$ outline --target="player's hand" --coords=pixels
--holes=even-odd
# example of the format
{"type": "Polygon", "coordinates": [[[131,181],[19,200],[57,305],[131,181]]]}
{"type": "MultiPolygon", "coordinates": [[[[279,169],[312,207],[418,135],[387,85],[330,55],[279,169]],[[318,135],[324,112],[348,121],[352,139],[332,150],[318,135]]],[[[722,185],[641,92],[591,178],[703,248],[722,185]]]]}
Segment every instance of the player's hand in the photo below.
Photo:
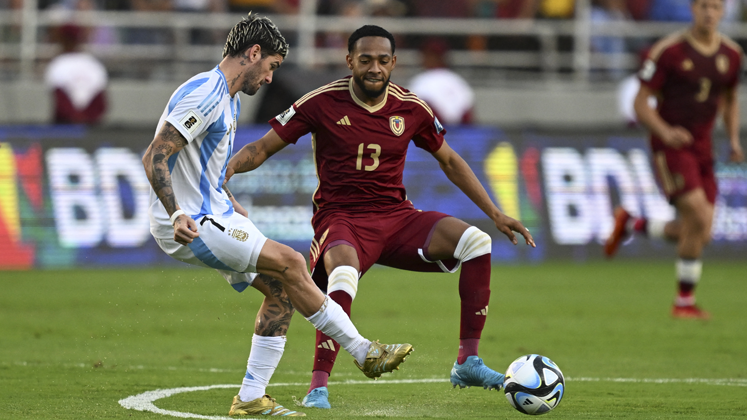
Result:
{"type": "Polygon", "coordinates": [[[196,222],[190,217],[185,214],[182,214],[177,217],[174,223],[174,240],[178,243],[185,246],[192,242],[199,235],[196,222]]]}
{"type": "Polygon", "coordinates": [[[532,247],[536,247],[536,245],[531,234],[527,228],[525,228],[521,222],[503,214],[501,214],[495,222],[496,228],[509,238],[514,245],[518,244],[518,241],[513,232],[517,232],[523,236],[527,245],[531,245],[532,247]]]}
{"type": "Polygon", "coordinates": [[[229,165],[228,164],[226,171],[225,177],[223,183],[225,185],[235,173],[234,169],[229,165]]]}
{"type": "Polygon", "coordinates": [[[732,162],[736,163],[740,163],[744,161],[744,153],[740,143],[737,142],[736,144],[732,144],[732,145],[729,157],[729,161],[732,162]]]}
{"type": "Polygon", "coordinates": [[[673,126],[666,130],[661,137],[663,143],[669,147],[677,149],[690,144],[694,141],[691,133],[683,127],[679,126],[673,126]]]}

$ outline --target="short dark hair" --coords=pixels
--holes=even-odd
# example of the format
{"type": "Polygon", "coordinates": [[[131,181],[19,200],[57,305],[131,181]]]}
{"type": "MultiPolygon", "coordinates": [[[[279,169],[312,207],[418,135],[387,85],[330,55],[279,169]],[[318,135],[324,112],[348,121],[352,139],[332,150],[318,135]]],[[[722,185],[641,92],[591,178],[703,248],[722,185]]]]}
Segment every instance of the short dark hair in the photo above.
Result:
{"type": "Polygon", "coordinates": [[[229,56],[236,57],[241,53],[254,45],[259,45],[261,48],[261,55],[263,58],[269,55],[279,54],[284,58],[287,56],[289,48],[288,44],[276,26],[266,17],[261,17],[256,14],[249,12],[248,16],[233,27],[229,33],[223,51],[223,57],[229,56]]]}
{"type": "Polygon", "coordinates": [[[391,45],[392,53],[393,55],[395,51],[395,41],[393,35],[388,31],[378,26],[374,25],[364,25],[353,32],[350,36],[348,40],[348,52],[351,53],[354,48],[356,43],[360,38],[373,36],[376,37],[381,37],[389,39],[391,45]]]}

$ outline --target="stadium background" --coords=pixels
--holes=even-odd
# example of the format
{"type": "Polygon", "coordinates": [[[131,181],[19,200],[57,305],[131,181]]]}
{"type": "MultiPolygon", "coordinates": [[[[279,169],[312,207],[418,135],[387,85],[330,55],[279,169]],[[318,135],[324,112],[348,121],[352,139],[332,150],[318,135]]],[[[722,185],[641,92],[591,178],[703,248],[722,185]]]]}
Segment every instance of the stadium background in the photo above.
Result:
{"type": "MultiPolygon", "coordinates": [[[[636,69],[639,55],[658,37],[682,27],[684,23],[652,22],[636,9],[638,2],[579,1],[569,9],[561,9],[562,1],[540,0],[532,17],[506,18],[503,2],[334,1],[220,2],[216,12],[187,10],[184,2],[122,2],[118,1],[7,2],[0,18],[0,172],[0,269],[172,264],[157,249],[147,230],[147,183],[139,159],[153,136],[155,123],[172,91],[188,76],[218,63],[226,31],[247,8],[268,12],[291,42],[291,55],[272,83],[253,98],[243,97],[244,108],[236,148],[264,134],[267,120],[309,90],[346,73],[344,35],[365,22],[377,23],[397,34],[399,60],[392,81],[404,85],[422,69],[420,45],[436,36],[449,47],[449,66],[468,80],[475,92],[473,126],[447,125],[449,143],[465,157],[504,212],[522,219],[532,230],[539,246],[535,251],[512,247],[504,240],[494,240],[493,260],[507,263],[567,259],[582,261],[601,258],[600,245],[612,227],[611,209],[618,203],[653,217],[671,218],[673,211],[658,192],[651,170],[645,132],[623,115],[620,90],[636,69]],[[102,60],[110,73],[108,113],[96,127],[51,125],[51,99],[41,78],[48,62],[58,51],[53,39],[55,26],[71,22],[88,29],[89,41],[84,47],[102,60]],[[609,7],[627,6],[622,16],[609,7]]],[[[308,139],[288,148],[254,173],[234,178],[234,191],[264,233],[305,253],[312,235],[308,221],[311,214],[310,197],[316,186],[308,139]]],[[[726,144],[720,125],[716,136],[718,181],[722,194],[717,204],[713,244],[706,252],[707,257],[736,258],[747,250],[747,166],[725,163],[726,144]]],[[[408,159],[405,182],[410,198],[418,208],[444,211],[490,231],[490,221],[446,179],[432,159],[413,147],[408,159]]],[[[639,240],[636,246],[623,248],[622,258],[672,258],[671,246],[639,240]]],[[[741,43],[747,32],[739,10],[730,12],[722,29],[741,43]]],[[[653,14],[658,2],[651,1],[649,14],[653,14]]]]}

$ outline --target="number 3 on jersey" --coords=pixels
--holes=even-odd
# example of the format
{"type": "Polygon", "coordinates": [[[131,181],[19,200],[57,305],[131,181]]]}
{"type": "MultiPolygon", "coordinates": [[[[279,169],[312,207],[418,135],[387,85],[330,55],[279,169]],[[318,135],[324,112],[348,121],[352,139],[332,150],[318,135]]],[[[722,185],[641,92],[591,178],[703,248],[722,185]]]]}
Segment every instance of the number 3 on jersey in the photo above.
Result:
{"type": "Polygon", "coordinates": [[[707,100],[709,96],[711,87],[711,81],[707,78],[701,78],[699,81],[699,91],[695,98],[697,102],[703,102],[707,100]]]}
{"type": "Polygon", "coordinates": [[[356,170],[374,171],[379,165],[379,157],[381,153],[381,146],[377,144],[370,144],[366,146],[364,143],[360,143],[358,149],[358,153],[356,163],[356,170]],[[370,154],[370,158],[373,159],[373,164],[369,165],[363,166],[363,160],[364,148],[370,150],[374,150],[370,154]]]}

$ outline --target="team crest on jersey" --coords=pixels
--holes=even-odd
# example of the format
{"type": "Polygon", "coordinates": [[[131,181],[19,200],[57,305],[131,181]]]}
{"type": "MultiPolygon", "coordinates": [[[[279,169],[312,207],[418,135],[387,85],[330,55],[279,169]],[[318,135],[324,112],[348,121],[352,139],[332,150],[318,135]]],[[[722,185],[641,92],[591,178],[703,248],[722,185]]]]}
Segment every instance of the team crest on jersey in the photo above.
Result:
{"type": "Polygon", "coordinates": [[[233,229],[229,230],[229,236],[239,241],[244,242],[248,239],[249,236],[248,233],[242,230],[238,229],[233,229]]]}
{"type": "Polygon", "coordinates": [[[392,116],[389,120],[391,129],[394,134],[398,136],[402,135],[405,129],[405,122],[403,117],[397,116],[392,116]]]}
{"type": "Polygon", "coordinates": [[[718,54],[716,57],[716,66],[717,70],[721,73],[725,73],[728,71],[729,67],[729,60],[727,56],[723,54],[718,54]]]}
{"type": "Polygon", "coordinates": [[[277,121],[281,123],[282,126],[286,125],[296,112],[293,106],[287,109],[287,110],[275,117],[277,121]]]}
{"type": "Polygon", "coordinates": [[[692,61],[688,58],[687,58],[681,63],[682,70],[687,71],[689,71],[693,69],[694,65],[692,61]]]}

